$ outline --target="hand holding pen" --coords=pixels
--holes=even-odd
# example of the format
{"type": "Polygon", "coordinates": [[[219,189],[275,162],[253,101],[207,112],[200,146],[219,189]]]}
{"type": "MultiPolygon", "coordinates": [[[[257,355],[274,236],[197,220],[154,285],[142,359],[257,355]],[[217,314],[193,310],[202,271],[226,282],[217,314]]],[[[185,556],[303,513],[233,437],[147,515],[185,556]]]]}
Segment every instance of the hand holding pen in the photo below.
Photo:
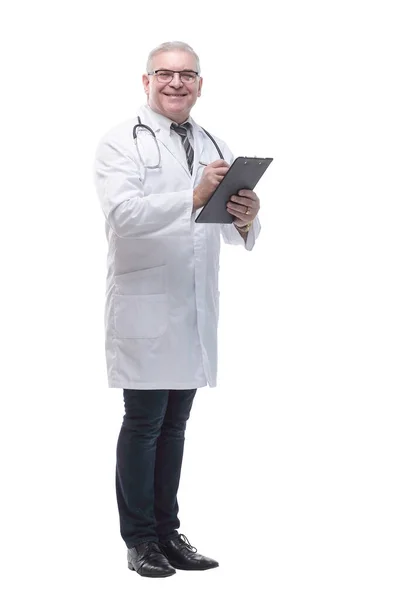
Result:
{"type": "Polygon", "coordinates": [[[204,206],[228,171],[230,166],[226,161],[219,159],[207,165],[203,163],[198,163],[205,166],[200,182],[193,192],[193,209],[196,210],[204,206]]]}

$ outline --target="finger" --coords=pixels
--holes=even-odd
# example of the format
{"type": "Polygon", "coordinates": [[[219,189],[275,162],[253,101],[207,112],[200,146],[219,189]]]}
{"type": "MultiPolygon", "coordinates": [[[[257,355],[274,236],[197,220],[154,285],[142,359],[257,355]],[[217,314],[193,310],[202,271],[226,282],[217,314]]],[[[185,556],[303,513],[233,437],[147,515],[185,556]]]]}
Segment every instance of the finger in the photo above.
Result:
{"type": "Polygon", "coordinates": [[[234,195],[230,197],[230,200],[236,204],[248,206],[252,205],[251,204],[250,199],[246,197],[242,197],[235,195],[234,195]]]}
{"type": "Polygon", "coordinates": [[[243,189],[245,190],[239,190],[238,194],[239,196],[249,198],[255,201],[256,199],[257,201],[257,196],[255,192],[253,190],[249,190],[243,189]]]}
{"type": "Polygon", "coordinates": [[[215,183],[219,184],[224,178],[225,177],[221,175],[217,175],[215,176],[215,180],[214,184],[215,183]]]}
{"type": "Polygon", "coordinates": [[[252,220],[252,216],[250,212],[246,214],[246,212],[245,207],[241,206],[240,208],[233,206],[229,203],[227,205],[227,211],[237,217],[246,221],[247,222],[252,220]]]}
{"type": "Polygon", "coordinates": [[[229,162],[228,164],[225,160],[219,159],[209,164],[208,166],[217,167],[226,167],[229,169],[230,167],[229,162]]]}
{"type": "Polygon", "coordinates": [[[251,207],[243,202],[242,203],[234,202],[229,201],[226,205],[232,208],[233,208],[239,212],[244,213],[248,210],[250,211],[251,209],[251,207]]]}
{"type": "Polygon", "coordinates": [[[246,210],[248,209],[253,210],[254,207],[253,202],[250,198],[242,198],[239,196],[231,196],[230,199],[233,203],[238,205],[242,207],[246,210]]]}
{"type": "Polygon", "coordinates": [[[226,167],[219,167],[215,168],[212,168],[212,172],[219,174],[224,175],[228,172],[229,169],[226,167]]]}
{"type": "Polygon", "coordinates": [[[238,217],[235,217],[233,214],[232,216],[234,217],[233,222],[235,224],[239,227],[243,227],[247,225],[248,224],[248,220],[244,221],[238,217]]]}

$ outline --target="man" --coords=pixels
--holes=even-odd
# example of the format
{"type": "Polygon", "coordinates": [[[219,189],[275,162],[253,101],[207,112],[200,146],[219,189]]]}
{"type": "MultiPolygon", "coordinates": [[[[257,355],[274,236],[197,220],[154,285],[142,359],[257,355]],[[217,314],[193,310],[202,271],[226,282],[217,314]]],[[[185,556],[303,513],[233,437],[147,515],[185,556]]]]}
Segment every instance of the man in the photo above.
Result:
{"type": "Polygon", "coordinates": [[[190,118],[190,112],[201,93],[202,82],[198,57],[191,47],[181,42],[162,44],[150,53],[143,81],[147,102],[135,118],[112,129],[100,142],[96,156],[96,187],[106,220],[106,233],[109,241],[106,311],[106,351],[109,386],[123,388],[125,413],[117,445],[116,488],[121,535],[128,548],[128,567],[143,576],[164,577],[176,573],[175,569],[202,570],[217,567],[217,562],[199,554],[179,531],[177,495],[183,455],[185,430],[197,387],[216,385],[217,357],[217,331],[219,304],[218,280],[220,240],[252,250],[260,231],[258,217],[259,199],[253,191],[245,190],[230,199],[227,210],[234,216],[233,224],[195,224],[195,218],[223,178],[233,160],[232,154],[222,141],[213,139],[190,118]]]}

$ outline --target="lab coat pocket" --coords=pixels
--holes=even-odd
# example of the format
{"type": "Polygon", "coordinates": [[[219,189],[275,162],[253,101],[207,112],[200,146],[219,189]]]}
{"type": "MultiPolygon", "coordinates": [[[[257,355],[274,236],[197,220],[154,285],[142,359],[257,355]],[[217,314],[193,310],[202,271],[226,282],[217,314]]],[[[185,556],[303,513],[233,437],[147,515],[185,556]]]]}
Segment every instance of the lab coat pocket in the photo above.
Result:
{"type": "Polygon", "coordinates": [[[130,272],[115,276],[115,292],[119,295],[141,295],[162,294],[166,292],[166,266],[164,265],[157,266],[130,272]]]}
{"type": "Polygon", "coordinates": [[[121,339],[144,338],[150,339],[160,337],[166,331],[168,320],[168,301],[166,285],[166,265],[162,265],[125,273],[115,276],[114,312],[114,325],[117,338],[121,339]]]}
{"type": "Polygon", "coordinates": [[[133,295],[120,295],[116,294],[114,297],[114,320],[115,330],[117,338],[121,339],[144,338],[148,339],[157,338],[164,334],[167,328],[168,320],[168,305],[167,294],[133,295]]]}

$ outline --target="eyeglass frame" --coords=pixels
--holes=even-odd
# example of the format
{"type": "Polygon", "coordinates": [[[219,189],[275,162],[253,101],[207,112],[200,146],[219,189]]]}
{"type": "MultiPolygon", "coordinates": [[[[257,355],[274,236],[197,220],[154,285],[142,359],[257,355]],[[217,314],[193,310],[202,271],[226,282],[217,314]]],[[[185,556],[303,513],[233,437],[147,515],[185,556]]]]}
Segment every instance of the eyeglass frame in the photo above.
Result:
{"type": "MultiPolygon", "coordinates": [[[[178,73],[180,81],[182,82],[181,75],[183,73],[188,73],[192,74],[196,77],[195,78],[199,76],[199,72],[193,71],[195,70],[185,69],[181,71],[174,71],[170,69],[158,69],[151,72],[147,73],[148,76],[155,76],[157,77],[158,72],[164,72],[168,71],[168,72],[172,73],[172,75],[171,80],[167,82],[162,82],[165,83],[170,83],[174,78],[175,73],[178,73]]],[[[184,83],[188,83],[190,82],[186,82],[184,83]]]]}

